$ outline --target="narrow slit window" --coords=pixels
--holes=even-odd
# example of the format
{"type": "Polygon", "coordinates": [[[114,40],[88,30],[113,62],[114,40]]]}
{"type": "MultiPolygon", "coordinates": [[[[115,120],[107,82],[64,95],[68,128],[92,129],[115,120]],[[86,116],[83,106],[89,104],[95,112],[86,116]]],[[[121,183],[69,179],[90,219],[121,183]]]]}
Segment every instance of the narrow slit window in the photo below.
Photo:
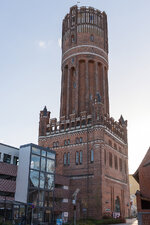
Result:
{"type": "Polygon", "coordinates": [[[79,152],[76,152],[76,165],[80,164],[79,163],[79,152]]]}
{"type": "Polygon", "coordinates": [[[94,152],[92,148],[91,150],[91,163],[95,162],[94,161],[94,152]]]}

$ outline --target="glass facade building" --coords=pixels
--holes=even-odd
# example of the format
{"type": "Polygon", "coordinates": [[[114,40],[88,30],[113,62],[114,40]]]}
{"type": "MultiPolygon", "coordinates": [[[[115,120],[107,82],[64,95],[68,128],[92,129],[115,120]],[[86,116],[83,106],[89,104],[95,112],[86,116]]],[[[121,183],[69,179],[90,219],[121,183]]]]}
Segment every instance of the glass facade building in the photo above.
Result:
{"type": "Polygon", "coordinates": [[[27,204],[27,213],[26,211],[27,219],[27,223],[40,224],[51,224],[52,220],[53,220],[54,190],[55,167],[55,152],[48,148],[44,148],[33,144],[28,144],[30,145],[25,145],[20,147],[20,152],[19,156],[20,162],[18,170],[17,182],[16,189],[16,200],[21,200],[21,194],[17,193],[17,189],[19,191],[21,183],[21,178],[22,180],[22,184],[27,187],[23,188],[26,194],[26,197],[22,189],[22,201],[27,204]],[[28,184],[26,186],[26,182],[23,181],[23,176],[26,176],[24,180],[28,180],[28,184]],[[25,163],[26,161],[26,165],[24,165],[25,163]]]}

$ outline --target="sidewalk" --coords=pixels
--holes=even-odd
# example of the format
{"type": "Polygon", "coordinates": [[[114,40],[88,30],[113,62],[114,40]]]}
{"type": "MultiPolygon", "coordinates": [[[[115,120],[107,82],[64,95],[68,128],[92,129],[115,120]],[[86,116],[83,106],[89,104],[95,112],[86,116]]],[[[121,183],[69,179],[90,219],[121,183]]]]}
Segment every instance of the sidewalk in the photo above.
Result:
{"type": "Polygon", "coordinates": [[[126,221],[126,224],[138,225],[138,220],[135,218],[131,219],[127,219],[126,221]]]}
{"type": "MultiPolygon", "coordinates": [[[[126,223],[116,224],[119,225],[138,225],[138,220],[135,218],[131,219],[126,219],[126,223]]],[[[113,225],[113,224],[112,223],[112,225],[113,225]]]]}

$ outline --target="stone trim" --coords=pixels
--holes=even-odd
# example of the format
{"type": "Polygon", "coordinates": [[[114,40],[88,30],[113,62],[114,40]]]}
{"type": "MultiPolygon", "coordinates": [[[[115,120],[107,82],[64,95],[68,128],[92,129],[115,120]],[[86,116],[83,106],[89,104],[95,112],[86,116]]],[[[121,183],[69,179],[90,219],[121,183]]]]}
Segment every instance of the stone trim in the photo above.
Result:
{"type": "Polygon", "coordinates": [[[74,56],[83,55],[93,55],[98,57],[102,59],[107,63],[108,63],[108,60],[107,60],[103,57],[98,54],[89,52],[78,52],[80,53],[76,53],[69,56],[62,61],[62,65],[67,59],[74,57],[74,56]]]}
{"type": "Polygon", "coordinates": [[[123,181],[110,176],[106,175],[105,174],[105,178],[118,183],[121,184],[127,185],[127,183],[123,181]]]}
{"type": "Polygon", "coordinates": [[[63,53],[62,57],[67,53],[72,50],[75,49],[85,47],[89,47],[97,49],[103,52],[106,56],[107,58],[108,55],[103,49],[93,45],[79,45],[75,47],[73,47],[69,49],[65,52],[63,53]]]}

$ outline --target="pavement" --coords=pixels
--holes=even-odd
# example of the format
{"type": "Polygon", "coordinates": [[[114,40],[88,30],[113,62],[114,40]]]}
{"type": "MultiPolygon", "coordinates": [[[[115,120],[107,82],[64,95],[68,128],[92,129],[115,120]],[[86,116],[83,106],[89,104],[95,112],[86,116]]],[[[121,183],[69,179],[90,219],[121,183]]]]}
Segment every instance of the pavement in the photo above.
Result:
{"type": "Polygon", "coordinates": [[[138,220],[134,218],[132,219],[126,219],[126,223],[116,224],[119,225],[138,225],[138,220]]]}

